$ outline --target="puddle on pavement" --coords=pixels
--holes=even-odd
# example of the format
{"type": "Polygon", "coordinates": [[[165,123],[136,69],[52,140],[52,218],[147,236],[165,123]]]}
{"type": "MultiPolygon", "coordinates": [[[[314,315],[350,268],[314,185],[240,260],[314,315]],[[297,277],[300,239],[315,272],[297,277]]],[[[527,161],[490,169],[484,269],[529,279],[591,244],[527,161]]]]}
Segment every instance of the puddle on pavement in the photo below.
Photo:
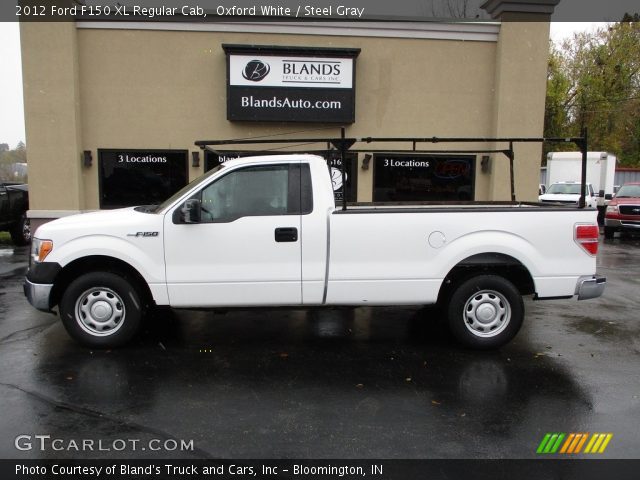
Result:
{"type": "Polygon", "coordinates": [[[596,319],[581,317],[573,317],[570,324],[574,328],[580,332],[609,339],[618,338],[622,339],[627,337],[629,333],[628,329],[623,328],[621,324],[600,319],[596,319]]]}

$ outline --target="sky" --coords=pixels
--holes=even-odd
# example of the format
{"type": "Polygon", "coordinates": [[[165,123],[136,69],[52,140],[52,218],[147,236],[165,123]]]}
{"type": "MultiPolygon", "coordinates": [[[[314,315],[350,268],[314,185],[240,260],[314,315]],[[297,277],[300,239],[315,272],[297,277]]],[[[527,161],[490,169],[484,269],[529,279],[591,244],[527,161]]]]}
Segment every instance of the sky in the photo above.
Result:
{"type": "Polygon", "coordinates": [[[13,148],[20,141],[25,141],[21,60],[18,23],[0,22],[0,143],[7,143],[13,148]]]}
{"type": "MultiPolygon", "coordinates": [[[[0,143],[8,143],[13,149],[20,140],[25,142],[23,100],[21,61],[19,29],[18,23],[0,22],[0,143]]],[[[551,22],[551,36],[552,40],[557,43],[579,31],[589,31],[605,24],[604,22],[551,22]]]]}

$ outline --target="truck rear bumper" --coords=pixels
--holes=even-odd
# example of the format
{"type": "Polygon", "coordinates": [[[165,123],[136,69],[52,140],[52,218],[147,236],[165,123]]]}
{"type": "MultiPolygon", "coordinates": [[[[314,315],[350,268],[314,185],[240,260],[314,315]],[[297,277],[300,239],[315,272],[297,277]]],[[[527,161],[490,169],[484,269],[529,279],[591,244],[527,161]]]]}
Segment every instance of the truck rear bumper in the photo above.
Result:
{"type": "Polygon", "coordinates": [[[50,312],[50,294],[54,284],[35,284],[26,279],[23,285],[24,294],[31,305],[37,309],[47,312],[50,312]]]}
{"type": "Polygon", "coordinates": [[[581,277],[578,280],[575,294],[578,295],[578,300],[584,300],[598,297],[602,295],[605,289],[606,283],[606,277],[593,275],[595,276],[581,277]]]}

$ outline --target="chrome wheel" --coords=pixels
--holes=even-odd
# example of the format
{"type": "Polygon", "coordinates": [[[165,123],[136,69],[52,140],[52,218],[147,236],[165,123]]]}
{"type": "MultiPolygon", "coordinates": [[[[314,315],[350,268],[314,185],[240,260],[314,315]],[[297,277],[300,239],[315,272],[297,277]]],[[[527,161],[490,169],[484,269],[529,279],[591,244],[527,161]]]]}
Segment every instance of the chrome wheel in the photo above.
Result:
{"type": "Polygon", "coordinates": [[[30,224],[29,220],[25,220],[23,223],[22,228],[22,235],[25,242],[28,243],[31,241],[31,233],[30,224]]]}
{"type": "Polygon", "coordinates": [[[75,316],[79,326],[86,332],[95,336],[105,336],[112,335],[121,328],[124,323],[125,317],[125,308],[124,303],[118,294],[109,288],[101,287],[96,287],[88,290],[78,297],[75,307],[75,316]]]}
{"type": "Polygon", "coordinates": [[[463,318],[467,329],[474,335],[480,337],[492,337],[497,335],[503,331],[509,324],[511,317],[511,308],[509,303],[501,293],[493,290],[483,290],[473,294],[466,302],[463,312],[463,318]]]}

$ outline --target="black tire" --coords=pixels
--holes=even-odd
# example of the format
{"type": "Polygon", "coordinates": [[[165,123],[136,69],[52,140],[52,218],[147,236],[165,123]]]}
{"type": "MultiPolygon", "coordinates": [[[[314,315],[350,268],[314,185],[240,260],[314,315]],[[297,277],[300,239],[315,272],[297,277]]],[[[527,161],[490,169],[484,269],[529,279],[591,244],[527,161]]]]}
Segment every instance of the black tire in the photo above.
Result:
{"type": "Polygon", "coordinates": [[[492,275],[479,275],[463,281],[452,293],[447,308],[447,317],[449,329],[456,339],[465,346],[477,349],[489,349],[501,347],[510,341],[517,333],[521,327],[524,316],[524,305],[522,297],[517,288],[508,280],[500,276],[492,275]]]}
{"type": "Polygon", "coordinates": [[[143,313],[143,306],[140,295],[132,282],[121,276],[108,272],[90,272],[77,278],[68,286],[63,295],[59,305],[61,319],[68,333],[77,341],[85,346],[102,348],[122,346],[130,340],[137,332],[141,324],[143,313]]]}
{"type": "Polygon", "coordinates": [[[12,240],[15,245],[20,246],[28,245],[31,241],[31,236],[30,223],[27,217],[26,212],[21,215],[20,221],[11,228],[10,233],[12,240]]]}
{"type": "Polygon", "coordinates": [[[612,239],[614,238],[615,230],[613,227],[606,227],[605,225],[604,230],[604,238],[607,239],[612,239]]]}

